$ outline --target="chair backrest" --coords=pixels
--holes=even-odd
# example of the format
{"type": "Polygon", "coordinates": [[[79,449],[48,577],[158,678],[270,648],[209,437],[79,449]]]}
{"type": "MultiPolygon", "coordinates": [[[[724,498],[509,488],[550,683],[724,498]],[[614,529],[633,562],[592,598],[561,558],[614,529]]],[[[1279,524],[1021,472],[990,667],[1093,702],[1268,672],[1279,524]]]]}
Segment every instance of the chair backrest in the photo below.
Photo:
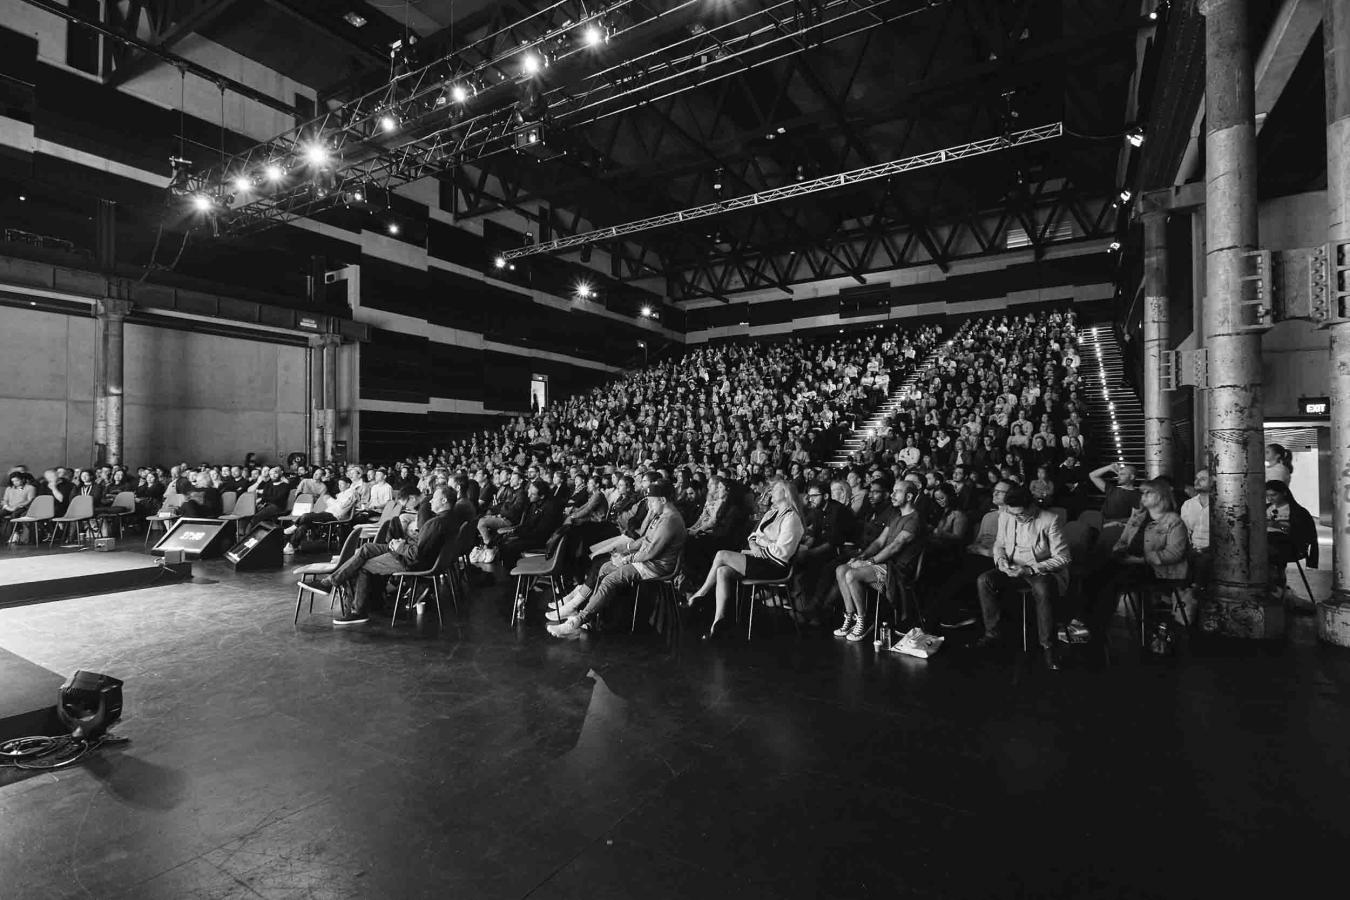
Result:
{"type": "Polygon", "coordinates": [[[131,491],[123,491],[116,494],[111,506],[115,509],[132,512],[135,512],[135,494],[131,491]]]}
{"type": "Polygon", "coordinates": [[[448,536],[443,542],[432,570],[438,573],[449,572],[453,567],[455,561],[459,555],[460,543],[459,537],[463,534],[461,529],[461,535],[448,536]]]}
{"type": "Polygon", "coordinates": [[[1124,523],[1113,523],[1101,529],[1093,548],[1093,553],[1101,557],[1109,556],[1117,541],[1124,531],[1124,523]]]}
{"type": "Polygon", "coordinates": [[[1103,518],[1101,512],[1097,510],[1083,510],[1079,515],[1076,521],[1082,522],[1101,531],[1103,524],[1103,518]]]}
{"type": "Polygon", "coordinates": [[[48,494],[36,496],[25,512],[25,517],[37,520],[52,519],[55,515],[55,501],[53,496],[48,494]]]}
{"type": "Polygon", "coordinates": [[[303,498],[305,501],[312,504],[313,500],[312,495],[306,494],[299,494],[297,489],[293,488],[289,492],[285,508],[289,511],[293,511],[296,502],[303,498]]]}
{"type": "Polygon", "coordinates": [[[382,525],[398,517],[402,509],[402,505],[398,500],[393,500],[386,503],[376,524],[382,525]]]}
{"type": "Polygon", "coordinates": [[[473,522],[465,522],[461,526],[454,542],[456,547],[455,557],[463,556],[467,556],[472,549],[478,536],[473,522]]]}
{"type": "Polygon", "coordinates": [[[319,497],[314,501],[310,510],[311,513],[316,514],[325,512],[328,504],[328,498],[326,495],[319,497]]]}
{"type": "Polygon", "coordinates": [[[353,556],[361,543],[359,529],[353,529],[347,535],[343,542],[339,551],[338,560],[339,564],[345,562],[353,556]]]}
{"type": "Polygon", "coordinates": [[[1072,562],[1076,565],[1084,565],[1087,561],[1087,554],[1092,543],[1092,539],[1095,529],[1080,520],[1064,524],[1063,529],[1063,535],[1072,556],[1072,562]]]}
{"type": "Polygon", "coordinates": [[[171,488],[165,491],[162,501],[162,508],[167,509],[175,509],[182,504],[183,498],[171,488]]]}
{"type": "Polygon", "coordinates": [[[249,491],[238,497],[231,514],[240,517],[252,517],[256,512],[256,505],[257,497],[256,493],[249,491]]]}
{"type": "Polygon", "coordinates": [[[238,496],[237,492],[232,491],[228,491],[223,493],[221,497],[222,504],[221,515],[230,515],[234,510],[238,496]]]}
{"type": "Polygon", "coordinates": [[[80,519],[91,518],[94,512],[93,497],[90,495],[76,495],[71,501],[67,509],[65,517],[73,519],[80,519]]]}

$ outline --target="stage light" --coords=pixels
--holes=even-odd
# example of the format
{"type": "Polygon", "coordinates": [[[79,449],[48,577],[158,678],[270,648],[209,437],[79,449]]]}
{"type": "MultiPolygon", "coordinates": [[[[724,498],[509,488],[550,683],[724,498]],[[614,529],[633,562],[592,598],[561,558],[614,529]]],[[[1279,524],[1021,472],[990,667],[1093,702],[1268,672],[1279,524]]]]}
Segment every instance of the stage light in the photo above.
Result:
{"type": "Polygon", "coordinates": [[[58,717],[64,726],[70,729],[72,737],[89,740],[100,737],[119,719],[123,708],[122,681],[102,674],[79,670],[74,673],[60,689],[57,711],[58,717]]]}
{"type": "Polygon", "coordinates": [[[27,198],[26,195],[20,194],[18,198],[20,202],[26,202],[27,198]]]}
{"type": "Polygon", "coordinates": [[[575,290],[576,297],[580,299],[588,299],[594,295],[594,291],[589,284],[585,282],[581,282],[576,285],[575,290]]]}
{"type": "Polygon", "coordinates": [[[390,222],[387,226],[387,233],[392,236],[397,236],[400,232],[400,226],[395,222],[390,222]]]}
{"type": "Polygon", "coordinates": [[[268,181],[275,183],[280,181],[284,176],[284,171],[282,167],[274,162],[265,166],[264,173],[268,181]]]}
{"type": "Polygon", "coordinates": [[[395,116],[391,114],[385,114],[380,118],[379,123],[382,130],[387,133],[397,130],[398,126],[398,122],[395,116]]]}
{"type": "Polygon", "coordinates": [[[307,146],[304,152],[305,158],[311,166],[320,167],[325,165],[330,161],[330,156],[328,151],[322,144],[314,143],[307,146]]]}
{"type": "Polygon", "coordinates": [[[1118,241],[1112,241],[1107,248],[1111,252],[1115,252],[1121,250],[1121,243],[1118,241]]]}
{"type": "Polygon", "coordinates": [[[458,103],[465,103],[469,96],[466,88],[460,84],[455,84],[451,90],[451,96],[454,101],[458,103]]]}
{"type": "Polygon", "coordinates": [[[651,307],[644,305],[641,309],[641,315],[644,317],[650,317],[653,315],[653,311],[651,307]]]}
{"type": "Polygon", "coordinates": [[[354,11],[348,11],[343,15],[343,19],[354,28],[361,28],[367,24],[367,18],[354,11]]]}
{"type": "Polygon", "coordinates": [[[586,45],[594,47],[606,41],[607,36],[605,30],[597,24],[589,24],[583,32],[583,40],[586,45]]]}
{"type": "Polygon", "coordinates": [[[1145,141],[1145,128],[1140,125],[1136,125],[1127,131],[1126,140],[1132,147],[1137,148],[1141,147],[1145,141]]]}
{"type": "Polygon", "coordinates": [[[237,193],[246,193],[252,190],[252,182],[246,175],[239,175],[232,182],[237,193]]]}
{"type": "Polygon", "coordinates": [[[777,134],[781,135],[786,133],[785,127],[779,126],[776,130],[777,134]]]}
{"type": "Polygon", "coordinates": [[[364,195],[362,191],[356,190],[351,193],[351,202],[360,203],[364,202],[364,195]]]}
{"type": "Polygon", "coordinates": [[[211,210],[213,205],[211,198],[209,196],[201,194],[197,194],[193,196],[192,201],[194,208],[200,212],[207,212],[211,210]]]}
{"type": "Polygon", "coordinates": [[[503,256],[497,256],[494,260],[494,267],[498,269],[504,269],[507,265],[507,259],[503,256]]]}
{"type": "Polygon", "coordinates": [[[1130,202],[1133,193],[1127,189],[1122,189],[1117,196],[1121,204],[1130,202]]]}
{"type": "Polygon", "coordinates": [[[526,53],[522,60],[522,67],[524,72],[528,75],[534,75],[538,73],[541,65],[540,58],[532,53],[526,53]]]}

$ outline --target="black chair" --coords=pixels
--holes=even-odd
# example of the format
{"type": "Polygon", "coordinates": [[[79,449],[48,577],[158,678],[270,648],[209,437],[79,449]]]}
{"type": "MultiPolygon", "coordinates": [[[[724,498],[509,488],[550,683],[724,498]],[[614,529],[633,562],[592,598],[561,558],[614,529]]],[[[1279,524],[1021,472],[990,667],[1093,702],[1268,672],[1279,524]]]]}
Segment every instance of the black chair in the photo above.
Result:
{"type": "Polygon", "coordinates": [[[737,588],[736,604],[738,611],[743,595],[748,603],[747,641],[751,640],[753,635],[754,613],[757,601],[767,609],[773,607],[785,610],[789,613],[796,631],[800,635],[800,627],[790,598],[789,585],[794,573],[794,566],[789,564],[784,575],[776,578],[754,579],[745,578],[740,581],[737,588]],[[743,593],[743,589],[748,589],[748,594],[743,593]],[[776,601],[771,605],[770,600],[776,601]]]}
{"type": "Polygon", "coordinates": [[[633,615],[630,633],[635,632],[643,587],[651,586],[657,591],[653,611],[654,615],[663,614],[674,623],[674,627],[678,629],[679,621],[678,609],[679,605],[674,584],[682,569],[684,555],[682,549],[672,571],[666,576],[641,581],[635,586],[633,602],[633,615]]]}
{"type": "MultiPolygon", "coordinates": [[[[359,544],[358,534],[354,531],[349,534],[337,556],[327,562],[315,563],[298,567],[291,571],[301,576],[297,584],[296,606],[294,623],[298,625],[298,618],[303,597],[307,592],[310,596],[309,613],[313,614],[313,599],[315,594],[324,593],[317,587],[317,582],[324,577],[331,575],[354,554],[359,544]]],[[[332,609],[336,599],[334,594],[330,599],[330,609],[332,609]]]]}
{"type": "MultiPolygon", "coordinates": [[[[391,627],[395,624],[401,603],[404,599],[405,587],[407,590],[407,602],[413,602],[419,585],[425,581],[430,582],[430,588],[436,607],[438,622],[443,623],[440,592],[442,580],[451,572],[459,549],[457,537],[447,537],[430,569],[418,571],[407,571],[394,574],[395,586],[394,610],[391,616],[391,627]]],[[[451,599],[458,613],[458,602],[452,589],[451,599]]]]}
{"type": "Polygon", "coordinates": [[[549,556],[522,557],[509,574],[517,579],[510,624],[511,628],[523,618],[525,602],[535,583],[541,578],[546,578],[553,595],[554,608],[561,609],[563,567],[562,562],[562,553],[564,542],[560,541],[549,556]]]}

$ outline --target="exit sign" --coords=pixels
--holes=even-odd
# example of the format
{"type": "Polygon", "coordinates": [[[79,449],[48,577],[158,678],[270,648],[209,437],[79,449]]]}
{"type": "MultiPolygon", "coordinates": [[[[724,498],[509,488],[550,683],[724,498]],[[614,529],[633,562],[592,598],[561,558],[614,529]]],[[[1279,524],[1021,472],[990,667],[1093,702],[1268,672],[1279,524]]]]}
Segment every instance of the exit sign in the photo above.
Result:
{"type": "Polygon", "coordinates": [[[1325,416],[1329,415],[1330,405],[1328,397],[1308,397],[1299,399],[1299,407],[1300,415],[1309,416],[1325,416]]]}

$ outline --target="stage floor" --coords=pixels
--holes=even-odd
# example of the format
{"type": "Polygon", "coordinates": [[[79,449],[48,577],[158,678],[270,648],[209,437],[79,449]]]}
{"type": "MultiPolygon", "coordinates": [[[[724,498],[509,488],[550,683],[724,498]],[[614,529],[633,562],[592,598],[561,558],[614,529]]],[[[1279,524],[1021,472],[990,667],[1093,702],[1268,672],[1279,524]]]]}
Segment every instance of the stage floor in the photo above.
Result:
{"type": "Polygon", "coordinates": [[[930,662],[886,656],[824,636],[796,639],[789,630],[723,646],[615,632],[564,644],[542,634],[537,609],[519,633],[507,628],[509,585],[475,589],[471,607],[440,630],[432,623],[333,630],[326,609],[292,627],[294,589],[285,573],[235,573],[216,561],[197,565],[193,583],[0,610],[0,647],[62,676],[82,667],[126,679],[126,714],[115,730],[132,741],[67,770],[7,784],[0,769],[0,895],[7,900],[77,897],[210,898],[717,898],[1278,896],[1292,883],[1340,884],[1350,825],[1350,655],[1312,642],[1312,619],[1296,619],[1293,638],[1276,646],[1208,645],[1175,661],[1144,664],[1124,652],[1113,667],[1079,665],[1054,674],[1021,664],[1016,653],[984,657],[955,645],[930,662]]]}
{"type": "Polygon", "coordinates": [[[95,552],[91,550],[56,550],[51,552],[9,552],[0,556],[0,588],[18,584],[62,578],[84,577],[158,566],[157,559],[144,553],[131,551],[95,552]]]}

